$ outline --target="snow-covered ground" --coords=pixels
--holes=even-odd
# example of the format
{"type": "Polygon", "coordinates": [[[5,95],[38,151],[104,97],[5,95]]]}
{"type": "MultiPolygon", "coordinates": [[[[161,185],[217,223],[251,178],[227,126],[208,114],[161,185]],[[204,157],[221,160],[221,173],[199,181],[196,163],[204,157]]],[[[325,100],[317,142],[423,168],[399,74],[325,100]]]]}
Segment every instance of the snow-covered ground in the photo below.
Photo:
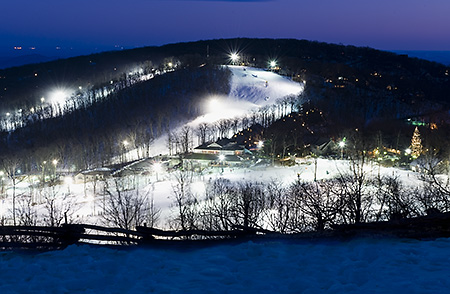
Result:
{"type": "Polygon", "coordinates": [[[450,239],[440,239],[429,241],[422,241],[399,239],[365,239],[343,240],[304,241],[288,240],[257,241],[195,248],[155,248],[115,249],[73,245],[61,251],[34,254],[18,252],[0,252],[0,266],[1,294],[18,293],[172,293],[400,293],[448,293],[450,286],[448,276],[450,239]]]}

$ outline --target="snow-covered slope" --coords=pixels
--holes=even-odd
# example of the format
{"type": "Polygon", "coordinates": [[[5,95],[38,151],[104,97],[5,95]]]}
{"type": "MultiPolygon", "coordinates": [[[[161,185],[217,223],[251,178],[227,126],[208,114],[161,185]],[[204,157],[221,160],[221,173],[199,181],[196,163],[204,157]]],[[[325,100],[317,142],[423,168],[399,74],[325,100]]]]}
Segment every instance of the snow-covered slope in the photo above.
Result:
{"type": "Polygon", "coordinates": [[[303,90],[303,85],[292,81],[273,72],[256,68],[237,66],[229,66],[229,68],[232,72],[231,89],[229,96],[241,100],[245,100],[261,106],[262,105],[273,104],[279,98],[290,95],[299,95],[303,90]]]}
{"type": "MultiPolygon", "coordinates": [[[[213,123],[222,119],[227,119],[244,116],[261,107],[268,105],[275,104],[276,100],[291,95],[297,95],[301,94],[304,88],[304,84],[298,83],[272,72],[261,69],[241,66],[228,66],[232,73],[229,96],[220,96],[216,95],[206,96],[204,100],[204,115],[200,116],[187,124],[195,129],[202,122],[213,123]]],[[[167,153],[166,143],[167,139],[165,135],[155,141],[152,147],[152,156],[167,153]]]]}

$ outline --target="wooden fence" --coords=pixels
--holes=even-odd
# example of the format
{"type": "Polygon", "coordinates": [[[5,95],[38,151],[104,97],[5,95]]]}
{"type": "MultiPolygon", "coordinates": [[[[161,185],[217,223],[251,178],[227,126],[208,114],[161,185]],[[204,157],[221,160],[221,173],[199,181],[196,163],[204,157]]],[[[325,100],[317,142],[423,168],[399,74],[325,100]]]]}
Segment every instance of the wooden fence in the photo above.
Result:
{"type": "Polygon", "coordinates": [[[134,230],[129,230],[118,228],[113,228],[84,224],[65,224],[60,227],[32,226],[0,226],[0,250],[17,249],[34,249],[45,250],[62,249],[72,244],[81,243],[85,243],[103,245],[134,245],[157,244],[168,244],[169,242],[185,240],[196,241],[234,240],[262,235],[268,233],[268,231],[250,228],[238,227],[234,230],[226,231],[190,230],[172,231],[166,231],[154,228],[139,226],[134,230]]]}
{"type": "Polygon", "coordinates": [[[223,242],[227,240],[254,240],[258,238],[289,238],[306,239],[329,238],[345,238],[359,236],[383,236],[422,239],[445,237],[450,237],[450,213],[438,213],[431,215],[413,218],[379,222],[339,225],[334,226],[329,230],[314,232],[291,234],[283,234],[265,230],[238,226],[232,230],[224,231],[191,230],[167,231],[143,226],[139,226],[134,230],[127,230],[119,228],[113,228],[84,224],[65,224],[60,227],[30,226],[0,226],[0,250],[23,249],[49,250],[62,249],[69,245],[85,243],[103,245],[153,245],[192,244],[196,245],[214,242],[223,242]]]}

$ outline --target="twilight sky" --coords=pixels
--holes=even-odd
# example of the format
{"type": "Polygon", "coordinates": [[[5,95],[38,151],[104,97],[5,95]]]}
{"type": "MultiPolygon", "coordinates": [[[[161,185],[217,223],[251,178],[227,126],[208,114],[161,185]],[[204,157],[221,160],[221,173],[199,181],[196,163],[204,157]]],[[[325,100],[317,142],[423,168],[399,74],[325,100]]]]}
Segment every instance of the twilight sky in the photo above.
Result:
{"type": "Polygon", "coordinates": [[[13,51],[13,46],[22,46],[24,54],[31,47],[36,47],[35,53],[53,50],[58,46],[65,50],[70,47],[75,52],[90,53],[96,50],[113,49],[115,45],[131,48],[137,46],[153,45],[218,38],[244,37],[293,38],[365,46],[388,50],[450,50],[450,0],[305,0],[229,1],[207,0],[200,1],[178,0],[4,0],[0,12],[0,52],[13,51]]]}

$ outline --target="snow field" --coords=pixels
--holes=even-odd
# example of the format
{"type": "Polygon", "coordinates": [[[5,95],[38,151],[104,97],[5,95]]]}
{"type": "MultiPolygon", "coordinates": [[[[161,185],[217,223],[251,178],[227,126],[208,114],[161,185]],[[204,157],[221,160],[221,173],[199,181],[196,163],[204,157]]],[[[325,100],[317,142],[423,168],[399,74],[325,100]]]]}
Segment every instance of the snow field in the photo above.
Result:
{"type": "Polygon", "coordinates": [[[448,293],[450,282],[448,278],[450,239],[441,239],[425,241],[390,239],[362,238],[351,240],[330,240],[310,241],[288,240],[269,240],[193,248],[180,245],[175,248],[155,248],[149,247],[125,249],[102,248],[85,245],[71,246],[64,250],[34,254],[14,252],[0,252],[0,278],[2,282],[2,293],[186,293],[448,293]]]}

